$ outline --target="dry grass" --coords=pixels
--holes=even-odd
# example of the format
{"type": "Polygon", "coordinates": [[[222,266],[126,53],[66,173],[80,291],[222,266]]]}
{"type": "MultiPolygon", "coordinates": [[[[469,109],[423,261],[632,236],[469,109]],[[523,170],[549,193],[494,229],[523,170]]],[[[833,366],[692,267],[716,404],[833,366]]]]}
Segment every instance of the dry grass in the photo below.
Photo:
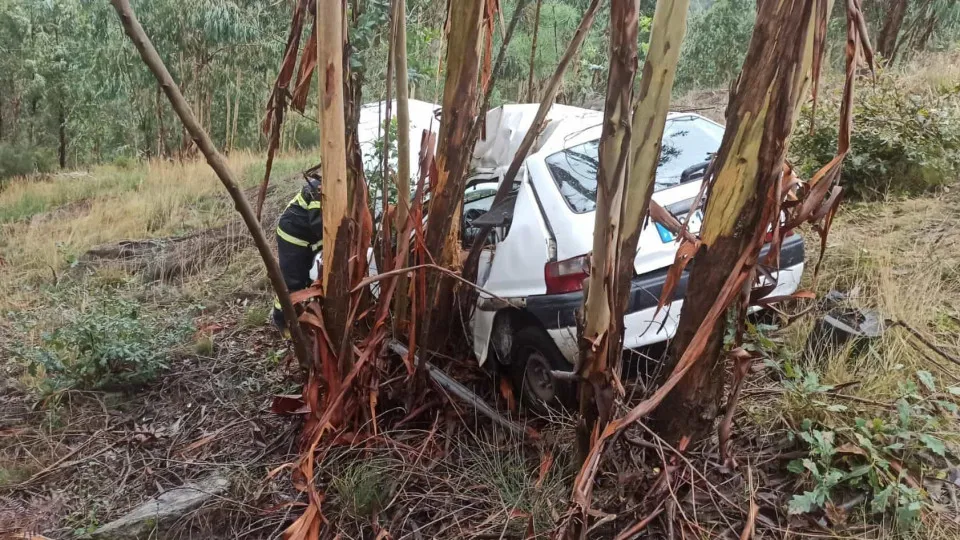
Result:
{"type": "MultiPolygon", "coordinates": [[[[876,309],[883,318],[902,321],[919,330],[950,353],[960,357],[960,197],[950,193],[946,196],[846,206],[832,229],[820,277],[813,283],[812,270],[820,239],[813,234],[808,237],[808,283],[821,297],[833,289],[848,294],[847,304],[855,307],[876,309]]],[[[851,385],[844,390],[845,395],[877,402],[892,401],[899,397],[901,382],[915,379],[916,370],[932,371],[941,387],[955,385],[960,378],[960,367],[938,358],[900,328],[887,329],[877,342],[860,352],[846,347],[815,360],[809,367],[819,373],[821,383],[831,385],[851,385]]],[[[763,400],[745,404],[753,424],[777,431],[786,419],[794,427],[805,418],[819,419],[842,416],[786,394],[780,404],[763,400]]],[[[815,318],[807,316],[783,332],[784,350],[792,354],[794,363],[804,364],[802,359],[815,318]]]]}
{"type": "Polygon", "coordinates": [[[930,90],[955,91],[960,80],[960,49],[950,51],[921,53],[914,56],[908,64],[898,64],[893,67],[898,79],[905,88],[916,91],[930,90]]]}
{"type": "MultiPolygon", "coordinates": [[[[860,306],[877,309],[884,318],[903,321],[927,334],[934,341],[955,354],[960,351],[960,198],[955,193],[939,197],[931,197],[869,205],[855,205],[847,208],[836,225],[830,240],[817,289],[823,294],[833,288],[852,294],[850,300],[860,306]]],[[[917,349],[916,342],[903,331],[889,330],[874,350],[876,354],[850,356],[838,355],[831,359],[825,372],[826,380],[832,383],[848,382],[853,377],[861,381],[860,388],[865,395],[887,396],[896,391],[898,383],[918,369],[937,370],[917,349]]]]}
{"type": "MultiPolygon", "coordinates": [[[[0,194],[0,283],[0,309],[21,308],[30,300],[29,288],[53,282],[87,250],[94,246],[118,241],[168,237],[219,226],[235,219],[235,212],[220,183],[204,161],[181,163],[152,161],[134,169],[126,170],[109,167],[96,168],[87,175],[60,175],[41,180],[18,180],[0,194]]],[[[230,165],[240,175],[244,186],[249,187],[259,182],[263,170],[262,157],[238,151],[229,157],[230,165]]],[[[288,156],[274,171],[275,178],[309,166],[312,156],[288,156]]]]}
{"type": "MultiPolygon", "coordinates": [[[[848,294],[847,305],[877,310],[883,318],[902,321],[914,327],[953,356],[960,357],[960,198],[955,191],[939,196],[844,206],[832,230],[821,274],[815,282],[809,274],[806,282],[821,296],[833,289],[848,294]]],[[[895,403],[907,393],[905,384],[918,384],[918,370],[932,373],[941,399],[952,400],[943,389],[960,383],[960,367],[936,355],[901,328],[887,328],[880,338],[861,348],[847,346],[825,354],[822,347],[809,354],[807,340],[816,318],[810,314],[778,334],[783,341],[777,363],[787,362],[818,374],[820,384],[835,386],[838,390],[824,393],[793,390],[775,377],[753,377],[749,383],[736,426],[744,445],[754,447],[762,455],[771,453],[770,448],[786,451],[787,432],[796,432],[804,419],[849,435],[857,418],[895,418],[895,403]]],[[[931,505],[915,530],[898,529],[892,512],[882,516],[883,527],[871,526],[868,538],[953,538],[957,532],[951,516],[954,511],[940,506],[944,497],[939,484],[924,484],[931,505]]],[[[960,440],[960,424],[956,415],[944,414],[940,425],[929,433],[946,442],[949,456],[960,440]]],[[[810,271],[818,251],[819,238],[811,234],[806,241],[810,271]]],[[[925,467],[937,467],[930,458],[924,458],[925,467]]],[[[803,490],[799,484],[794,485],[795,494],[803,490]]]]}

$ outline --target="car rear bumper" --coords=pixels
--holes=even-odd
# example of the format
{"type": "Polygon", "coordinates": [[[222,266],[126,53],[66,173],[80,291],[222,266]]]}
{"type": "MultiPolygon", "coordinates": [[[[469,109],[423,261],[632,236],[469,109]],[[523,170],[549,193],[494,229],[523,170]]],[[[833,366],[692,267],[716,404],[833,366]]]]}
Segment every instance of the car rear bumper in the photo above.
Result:
{"type": "MultiPolygon", "coordinates": [[[[655,314],[657,305],[666,280],[667,267],[635,277],[632,281],[629,302],[625,317],[624,347],[634,348],[667,340],[674,335],[679,319],[680,309],[689,283],[689,271],[684,272],[673,293],[673,301],[655,314]]],[[[556,342],[561,351],[572,362],[578,350],[576,338],[576,313],[582,307],[583,297],[582,291],[561,294],[529,296],[525,308],[537,318],[556,342]]],[[[770,296],[790,294],[798,289],[803,271],[805,254],[803,240],[798,234],[784,240],[781,252],[781,269],[779,273],[777,286],[770,296]]],[[[769,251],[765,246],[762,253],[769,251]]]]}

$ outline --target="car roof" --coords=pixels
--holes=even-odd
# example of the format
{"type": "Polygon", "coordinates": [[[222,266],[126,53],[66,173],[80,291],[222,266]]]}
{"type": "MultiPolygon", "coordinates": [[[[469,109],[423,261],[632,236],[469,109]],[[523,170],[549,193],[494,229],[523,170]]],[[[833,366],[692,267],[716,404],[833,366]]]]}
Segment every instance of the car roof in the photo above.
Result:
{"type": "MultiPolygon", "coordinates": [[[[520,144],[531,126],[539,108],[539,104],[508,104],[488,111],[486,118],[486,137],[478,141],[474,152],[473,167],[480,170],[489,170],[508,166],[519,148],[520,144]]],[[[602,130],[603,112],[589,109],[559,104],[554,104],[548,113],[546,126],[530,152],[531,155],[544,151],[552,153],[576,144],[596,139],[602,130]]],[[[700,116],[691,113],[669,112],[667,120],[689,116],[700,116]]]]}

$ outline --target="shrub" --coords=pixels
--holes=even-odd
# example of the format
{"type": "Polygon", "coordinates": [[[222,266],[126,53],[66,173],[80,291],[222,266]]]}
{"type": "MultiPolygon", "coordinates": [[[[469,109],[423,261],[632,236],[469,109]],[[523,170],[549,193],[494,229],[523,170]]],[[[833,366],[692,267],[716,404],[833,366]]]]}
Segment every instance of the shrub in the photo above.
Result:
{"type": "Polygon", "coordinates": [[[30,174],[46,172],[53,169],[55,158],[49,151],[35,147],[31,148],[21,145],[12,145],[8,143],[0,143],[0,180],[17,176],[25,176],[30,174]]]}
{"type": "Polygon", "coordinates": [[[42,367],[47,377],[44,383],[45,391],[66,388],[95,389],[147,383],[167,367],[168,349],[188,335],[189,325],[181,322],[172,326],[163,324],[158,318],[140,313],[139,305],[125,301],[113,300],[76,314],[62,327],[41,337],[40,345],[26,354],[31,375],[37,375],[42,367]]]}
{"type": "Polygon", "coordinates": [[[956,396],[960,394],[959,387],[939,389],[933,373],[916,371],[916,381],[908,379],[900,384],[895,410],[867,418],[850,416],[845,405],[826,403],[834,386],[821,384],[816,373],[791,366],[785,386],[791,397],[816,405],[824,420],[804,419],[790,435],[809,451],[807,457],[789,462],[787,470],[803,479],[804,493],[794,494],[788,505],[790,514],[802,514],[835,508],[833,501],[862,499],[861,510],[864,515],[895,515],[897,524],[904,529],[914,528],[927,503],[927,494],[912,476],[947,478],[953,457],[950,444],[940,437],[948,431],[949,421],[957,412],[956,396]]]}
{"type": "MultiPolygon", "coordinates": [[[[851,140],[851,152],[844,164],[841,180],[848,196],[860,199],[877,199],[889,194],[896,195],[918,194],[951,183],[957,179],[956,173],[960,158],[960,88],[917,90],[907,90],[891,75],[881,74],[875,84],[864,80],[857,92],[857,102],[854,108],[854,128],[851,140]]],[[[840,98],[839,89],[821,93],[816,113],[808,106],[802,111],[795,134],[791,152],[802,173],[808,177],[833,157],[836,151],[840,98]]]]}
{"type": "Polygon", "coordinates": [[[138,165],[137,158],[126,155],[118,155],[111,160],[111,163],[118,168],[124,170],[130,170],[134,168],[138,165]]]}

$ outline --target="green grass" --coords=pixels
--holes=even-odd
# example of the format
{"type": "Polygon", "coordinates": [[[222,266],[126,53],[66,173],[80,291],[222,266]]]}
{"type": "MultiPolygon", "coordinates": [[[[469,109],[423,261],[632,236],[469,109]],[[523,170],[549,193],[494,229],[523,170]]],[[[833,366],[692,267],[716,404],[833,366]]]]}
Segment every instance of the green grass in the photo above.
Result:
{"type": "Polygon", "coordinates": [[[29,178],[21,178],[14,181],[0,193],[0,224],[24,220],[64,205],[92,198],[129,192],[137,189],[145,179],[146,175],[143,169],[130,171],[107,167],[102,167],[89,174],[83,173],[76,175],[59,175],[51,177],[29,178]]]}
{"type": "Polygon", "coordinates": [[[11,486],[22,482],[30,478],[36,472],[33,468],[20,464],[4,464],[0,466],[0,487],[11,486]]]}
{"type": "Polygon", "coordinates": [[[397,464],[392,460],[384,458],[370,458],[356,461],[350,464],[338,474],[334,476],[330,484],[331,492],[344,510],[352,517],[358,519],[369,518],[383,509],[390,502],[394,489],[397,464]]]}

